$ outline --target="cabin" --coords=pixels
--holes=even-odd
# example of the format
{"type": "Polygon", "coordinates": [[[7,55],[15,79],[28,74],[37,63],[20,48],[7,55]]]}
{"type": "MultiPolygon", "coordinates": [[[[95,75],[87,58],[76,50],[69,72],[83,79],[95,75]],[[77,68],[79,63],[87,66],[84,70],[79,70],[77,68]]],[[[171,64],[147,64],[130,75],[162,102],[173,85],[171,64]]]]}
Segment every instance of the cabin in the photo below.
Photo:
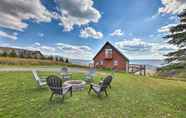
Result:
{"type": "Polygon", "coordinates": [[[128,72],[129,63],[129,59],[124,55],[115,47],[110,43],[108,42],[106,42],[104,46],[101,49],[96,55],[93,59],[94,63],[94,67],[99,68],[113,68],[118,71],[123,71],[128,72]]]}

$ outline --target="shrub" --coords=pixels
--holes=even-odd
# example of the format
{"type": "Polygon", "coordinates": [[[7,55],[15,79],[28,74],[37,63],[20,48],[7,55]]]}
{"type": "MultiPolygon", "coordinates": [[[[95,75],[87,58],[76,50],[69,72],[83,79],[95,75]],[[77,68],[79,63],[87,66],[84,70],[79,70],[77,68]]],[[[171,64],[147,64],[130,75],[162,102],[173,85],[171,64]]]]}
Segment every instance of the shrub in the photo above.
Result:
{"type": "Polygon", "coordinates": [[[9,54],[10,57],[16,57],[18,55],[14,52],[16,51],[11,51],[9,54]]]}
{"type": "Polygon", "coordinates": [[[6,57],[9,55],[5,52],[3,52],[1,56],[6,57]]]}
{"type": "Polygon", "coordinates": [[[69,63],[68,57],[65,61],[65,63],[69,63]]]}

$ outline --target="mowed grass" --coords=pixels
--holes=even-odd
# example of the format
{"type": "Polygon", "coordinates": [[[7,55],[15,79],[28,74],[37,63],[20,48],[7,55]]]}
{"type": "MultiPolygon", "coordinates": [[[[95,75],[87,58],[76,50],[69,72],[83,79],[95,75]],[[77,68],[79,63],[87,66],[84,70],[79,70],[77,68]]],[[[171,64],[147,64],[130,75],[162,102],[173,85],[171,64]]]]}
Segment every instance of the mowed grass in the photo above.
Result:
{"type": "MultiPolygon", "coordinates": [[[[103,94],[101,98],[98,98],[93,92],[88,96],[88,85],[83,91],[79,92],[73,92],[73,96],[66,95],[64,103],[62,104],[59,97],[54,97],[53,102],[49,102],[50,92],[47,86],[43,88],[37,88],[36,84],[34,80],[32,80],[32,72],[0,72],[0,117],[3,118],[55,118],[186,118],[186,82],[167,80],[156,79],[147,77],[140,76],[136,76],[123,73],[117,73],[115,78],[112,83],[112,90],[108,89],[109,91],[109,96],[107,97],[103,94]]],[[[73,79],[83,79],[83,73],[73,73],[73,79]]],[[[57,74],[50,72],[42,72],[39,76],[45,77],[52,74],[57,74]]],[[[99,78],[106,76],[106,74],[98,74],[95,79],[97,83],[101,79],[99,78]]]]}

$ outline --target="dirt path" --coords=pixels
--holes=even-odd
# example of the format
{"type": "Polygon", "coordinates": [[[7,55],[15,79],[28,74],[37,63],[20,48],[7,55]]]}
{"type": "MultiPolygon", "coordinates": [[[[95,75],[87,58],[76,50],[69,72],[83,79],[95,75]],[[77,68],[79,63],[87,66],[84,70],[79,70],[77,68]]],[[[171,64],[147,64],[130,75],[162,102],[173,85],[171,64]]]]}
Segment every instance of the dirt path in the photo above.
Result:
{"type": "MultiPolygon", "coordinates": [[[[23,71],[30,71],[34,70],[43,71],[47,71],[60,72],[60,69],[62,68],[58,67],[1,67],[0,70],[0,72],[8,72],[23,71]]],[[[72,72],[85,72],[88,70],[84,68],[79,68],[75,67],[71,68],[70,66],[69,71],[72,72]]]]}

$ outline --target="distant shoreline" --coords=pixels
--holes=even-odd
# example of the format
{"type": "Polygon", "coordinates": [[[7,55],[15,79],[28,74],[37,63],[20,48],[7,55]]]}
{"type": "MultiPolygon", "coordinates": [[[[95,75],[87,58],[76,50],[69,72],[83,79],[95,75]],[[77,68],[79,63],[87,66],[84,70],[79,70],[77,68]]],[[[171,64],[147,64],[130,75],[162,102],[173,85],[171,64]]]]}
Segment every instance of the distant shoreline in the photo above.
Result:
{"type": "MultiPolygon", "coordinates": [[[[156,67],[157,68],[163,66],[164,62],[165,64],[164,60],[152,59],[137,59],[135,60],[130,60],[130,62],[128,63],[133,64],[140,64],[145,65],[149,67],[156,67]]],[[[86,65],[86,66],[93,62],[94,61],[89,60],[85,60],[75,59],[70,59],[70,63],[75,64],[86,65]]]]}

